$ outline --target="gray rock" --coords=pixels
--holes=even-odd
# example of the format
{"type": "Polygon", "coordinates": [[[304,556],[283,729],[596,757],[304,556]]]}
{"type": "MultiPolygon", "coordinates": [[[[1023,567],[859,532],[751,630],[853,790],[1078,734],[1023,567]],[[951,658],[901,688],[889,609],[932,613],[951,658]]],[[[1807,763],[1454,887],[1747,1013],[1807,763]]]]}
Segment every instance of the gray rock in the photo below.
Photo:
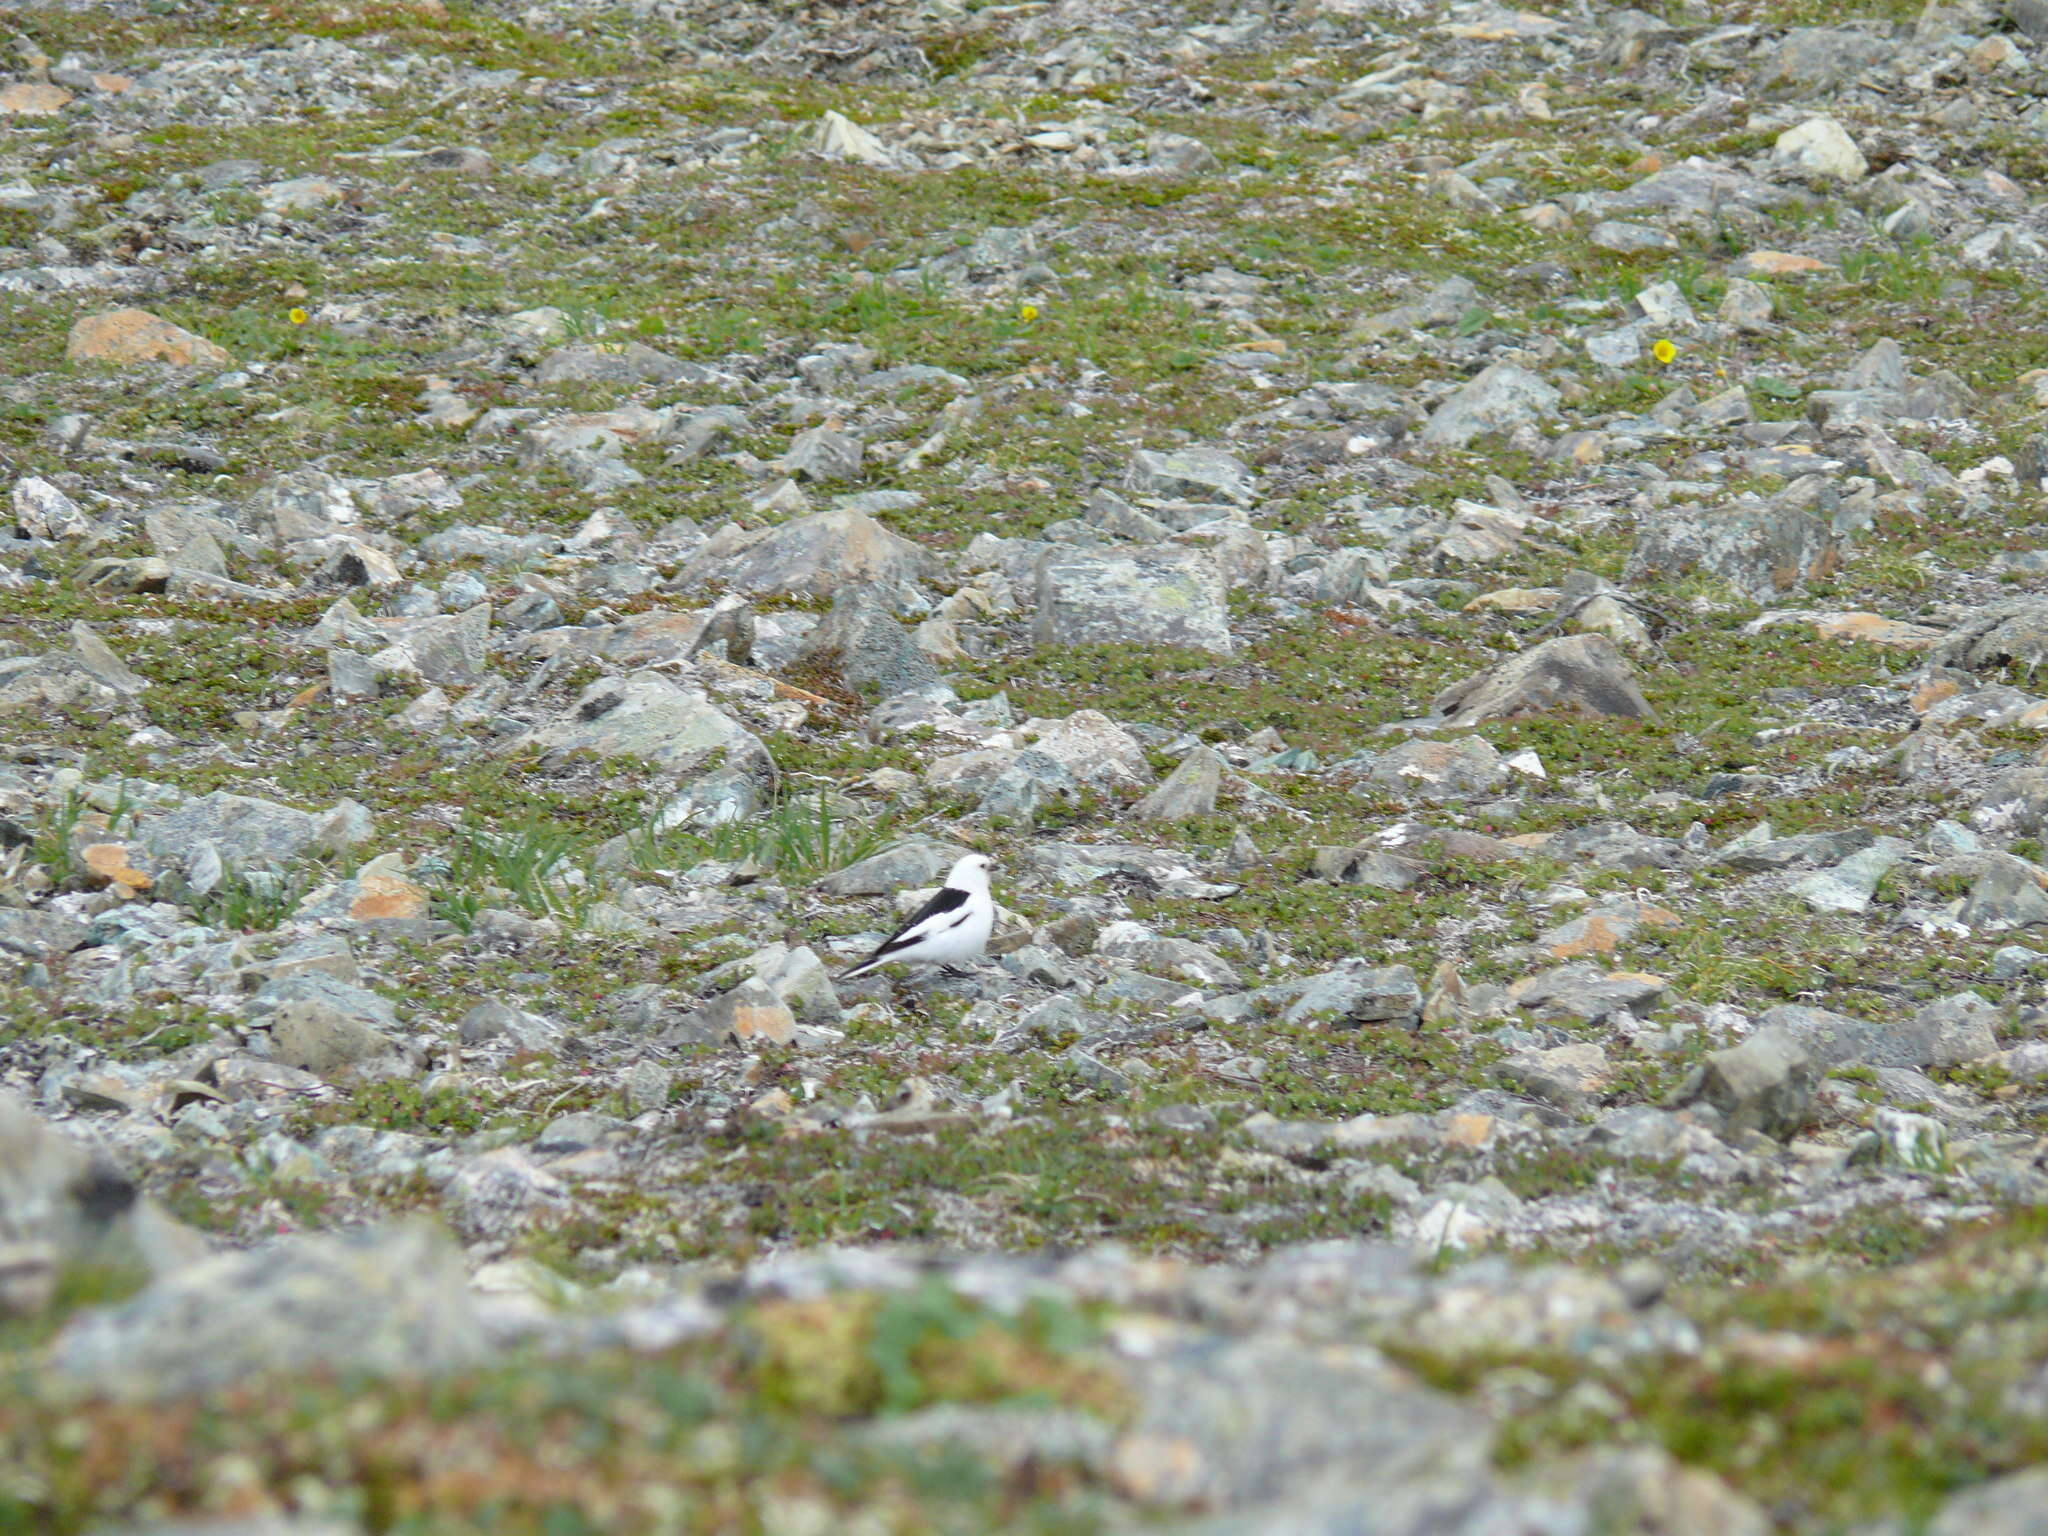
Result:
{"type": "Polygon", "coordinates": [[[51,1369],[57,1378],[84,1390],[130,1399],[164,1400],[189,1396],[264,1375],[322,1369],[374,1376],[415,1376],[476,1365],[488,1355],[486,1337],[473,1307],[459,1253],[442,1232],[422,1222],[328,1236],[294,1238],[251,1252],[231,1253],[179,1270],[119,1307],[84,1314],[63,1331],[52,1348],[51,1369]]]}
{"type": "Polygon", "coordinates": [[[1774,301],[1769,290],[1758,284],[1743,278],[1730,278],[1716,317],[1723,323],[1748,334],[1762,334],[1769,331],[1774,313],[1774,301]]]}
{"type": "Polygon", "coordinates": [[[315,848],[320,839],[321,819],[310,813],[271,801],[221,791],[194,798],[171,811],[142,821],[130,849],[145,870],[158,873],[182,869],[189,850],[202,843],[211,843],[226,866],[239,872],[278,871],[315,848]]]}
{"type": "Polygon", "coordinates": [[[2006,667],[2030,676],[2048,660],[2048,596],[2032,595],[1991,603],[1965,616],[1926,654],[1929,667],[1954,667],[1978,673],[2006,667]]]}
{"type": "Polygon", "coordinates": [[[1080,985],[1083,979],[1080,971],[1059,952],[1037,945],[1027,945],[1001,956],[998,963],[1004,971],[1029,985],[1057,990],[1066,990],[1080,985]]]}
{"type": "Polygon", "coordinates": [[[1156,821],[1176,821],[1215,814],[1225,763],[1211,747],[1204,745],[1191,750],[1170,775],[1135,805],[1133,811],[1140,819],[1156,821]]]}
{"type": "Polygon", "coordinates": [[[43,1122],[14,1094],[0,1090],[0,1318],[37,1313],[50,1304],[67,1275],[88,1271],[164,1274],[204,1257],[204,1241],[168,1216],[103,1154],[92,1151],[43,1122]]]}
{"type": "Polygon", "coordinates": [[[86,924],[57,913],[33,909],[0,907],[0,951],[35,961],[49,960],[83,947],[88,941],[89,928],[86,924]]]}
{"type": "MultiPolygon", "coordinates": [[[[1249,1509],[1336,1486],[1364,1482],[1388,1511],[1424,1504],[1447,1522],[1430,1529],[1458,1529],[1448,1518],[1471,1498],[1470,1487],[1485,1476],[1492,1427],[1475,1409],[1419,1385],[1373,1352],[1356,1346],[1310,1349],[1271,1337],[1200,1341],[1169,1349],[1135,1367],[1134,1375],[1141,1406],[1113,1452],[1113,1475],[1125,1493],[1142,1501],[1227,1511],[1249,1509]]],[[[1407,1531],[1421,1528],[1378,1518],[1371,1529],[1407,1531]]]]}
{"type": "Polygon", "coordinates": [[[944,684],[930,657],[918,646],[913,631],[898,621],[885,603],[868,587],[842,587],[829,614],[804,640],[797,654],[800,661],[815,669],[836,673],[849,688],[885,699],[907,692],[943,688],[944,684]]]}
{"type": "Polygon", "coordinates": [[[1424,443],[1462,448],[1478,436],[1491,433],[1506,433],[1556,412],[1560,398],[1557,390],[1535,373],[1509,362],[1495,362],[1439,405],[1420,432],[1424,443]]]}
{"type": "Polygon", "coordinates": [[[976,808],[977,814],[1008,817],[1029,824],[1040,811],[1053,804],[1074,802],[1080,794],[1081,784],[1068,765],[1042,751],[1027,748],[1011,759],[989,782],[976,808]]]}
{"type": "Polygon", "coordinates": [[[1757,1504],[1704,1470],[1682,1464],[1659,1446],[1605,1447],[1562,1460],[1540,1460],[1519,1473],[1501,1493],[1499,1525],[1473,1521],[1470,1531],[1554,1531],[1557,1536],[1599,1536],[1627,1531],[1669,1536],[1768,1536],[1774,1524],[1757,1504]]]}
{"type": "Polygon", "coordinates": [[[1171,133],[1153,134],[1147,141],[1145,168],[1156,174],[1180,177],[1188,177],[1215,171],[1220,166],[1216,155],[1201,141],[1186,135],[1171,133]]]}
{"type": "Polygon", "coordinates": [[[1763,212],[1801,200],[1795,192],[1706,158],[1692,158],[1653,173],[1636,184],[1603,200],[1604,206],[1617,211],[1661,211],[1717,216],[1729,208],[1763,212]]]}
{"type": "Polygon", "coordinates": [[[1542,1014],[1583,1019],[1594,1023],[1624,1012],[1633,1013],[1653,1007],[1665,996],[1666,984],[1658,977],[1632,972],[1607,972],[1591,964],[1575,961],[1518,981],[1509,989],[1508,998],[1516,1007],[1542,1014]]]}
{"type": "Polygon", "coordinates": [[[1766,89],[1819,93],[1849,81],[1861,72],[1892,57],[1893,45],[1863,32],[1840,28],[1808,27],[1788,31],[1761,80],[1766,89]]]}
{"type": "Polygon", "coordinates": [[[1655,226],[1627,221],[1603,220],[1593,226],[1586,237],[1589,244],[1597,249],[1619,254],[1676,251],[1680,243],[1669,231],[1655,226]]]}
{"type": "Polygon", "coordinates": [[[1812,118],[1780,134],[1774,144],[1772,159],[1775,164],[1800,175],[1843,182],[1859,181],[1868,172],[1868,163],[1853,139],[1833,118],[1823,116],[1812,118]]]}
{"type": "Polygon", "coordinates": [[[2048,1467],[2037,1466],[2002,1476],[1949,1497],[1926,1528],[1926,1536],[2037,1536],[2042,1527],[2042,1511],[2048,1508],[2048,1467]]]}
{"type": "Polygon", "coordinates": [[[630,1123],[616,1116],[587,1111],[580,1111],[558,1116],[550,1121],[533,1140],[533,1151],[544,1154],[565,1154],[587,1149],[630,1133],[630,1123]]]}
{"type": "Polygon", "coordinates": [[[80,537],[89,531],[90,524],[82,508],[69,496],[55,485],[37,476],[22,476],[12,485],[11,500],[14,525],[28,539],[59,540],[80,537]]]}
{"type": "Polygon", "coordinates": [[[1484,301],[1480,291],[1467,277],[1453,276],[1442,281],[1417,300],[1392,307],[1361,320],[1353,329],[1353,334],[1362,339],[1372,339],[1411,330],[1437,328],[1454,324],[1484,301]]]}
{"type": "Polygon", "coordinates": [[[1376,757],[1366,777],[1402,795],[1415,795],[1434,801],[1453,800],[1495,793],[1509,775],[1497,750],[1480,736],[1469,736],[1450,741],[1413,740],[1390,749],[1376,757]]]}
{"type": "Polygon", "coordinates": [[[1985,835],[2007,841],[2039,834],[2048,823],[2048,769],[2022,768],[2002,774],[1979,793],[1970,817],[1972,828],[1985,835]]]}
{"type": "Polygon", "coordinates": [[[1701,569],[1720,577],[1744,597],[1763,604],[1806,583],[1828,577],[1840,564],[1841,552],[1827,525],[1800,509],[1745,496],[1716,508],[1677,504],[1649,514],[1640,527],[1625,568],[1624,579],[1634,582],[1701,569]]]}
{"type": "Polygon", "coordinates": [[[460,1164],[446,1188],[446,1207],[458,1233],[468,1242],[502,1244],[530,1229],[561,1218],[569,1210],[567,1187],[521,1147],[498,1147],[460,1164]]]}
{"type": "Polygon", "coordinates": [[[1991,1055],[1999,1049],[1995,1029],[2001,1018],[1999,1009],[1977,993],[1964,991],[1939,999],[1915,1011],[1913,1029],[1932,1037],[1927,1059],[1922,1065],[1938,1068],[1952,1067],[1991,1055]]]}
{"type": "Polygon", "coordinates": [[[1282,1014],[1288,1024],[1327,1022],[1346,1028],[1380,1023],[1413,1029],[1421,1019],[1422,991],[1412,970],[1406,966],[1367,968],[1357,962],[1347,962],[1341,967],[1309,977],[1282,1014]]]}
{"type": "Polygon", "coordinates": [[[1281,1120],[1261,1111],[1247,1118],[1238,1128],[1261,1150],[1283,1156],[1306,1158],[1322,1155],[1330,1145],[1333,1122],[1318,1120],[1281,1120]]]}
{"type": "Polygon", "coordinates": [[[675,772],[696,771],[721,755],[749,763],[768,763],[767,750],[754,735],[714,705],[703,690],[680,685],[653,671],[638,671],[623,677],[608,677],[591,684],[563,714],[516,737],[508,749],[537,751],[558,762],[586,752],[599,757],[637,757],[675,772]]]}
{"type": "Polygon", "coordinates": [[[1033,642],[1040,647],[1095,644],[1121,644],[1199,649],[1227,657],[1233,654],[1223,576],[1212,558],[1203,551],[1139,546],[1126,552],[1054,547],[1041,556],[1035,568],[1033,642]]]}
{"type": "Polygon", "coordinates": [[[796,1039],[796,1017],[785,1001],[766,982],[750,979],[715,998],[694,1013],[670,1026],[659,1039],[666,1044],[736,1044],[757,1048],[764,1045],[788,1045],[796,1039]]]}
{"type": "Polygon", "coordinates": [[[2048,0],[2004,0],[2003,7],[2005,14],[2017,31],[2036,43],[2048,42],[2048,0]]]}
{"type": "Polygon", "coordinates": [[[1139,741],[1100,711],[1083,709],[1057,720],[1032,719],[1025,728],[1035,733],[1034,747],[1065,764],[1080,782],[1098,788],[1150,786],[1154,776],[1139,741]]]}
{"type": "Polygon", "coordinates": [[[792,946],[778,941],[737,962],[737,966],[773,991],[787,1005],[801,1023],[833,1024],[843,1016],[841,1003],[822,958],[809,946],[792,946]]]}
{"type": "Polygon", "coordinates": [[[1254,472],[1234,455],[1215,449],[1195,447],[1163,453],[1141,450],[1134,454],[1125,484],[1136,495],[1173,499],[1219,499],[1248,507],[1256,498],[1254,472]]]}
{"type": "Polygon", "coordinates": [[[679,360],[637,341],[618,345],[574,345],[555,349],[544,358],[535,372],[535,381],[542,385],[575,382],[626,384],[672,384],[685,378],[689,368],[679,360]]]}
{"type": "Polygon", "coordinates": [[[517,1050],[537,1053],[551,1051],[560,1042],[561,1026],[544,1017],[495,1000],[474,1005],[458,1023],[458,1036],[464,1045],[477,1045],[500,1039],[508,1040],[517,1050]]]}
{"type": "Polygon", "coordinates": [[[1630,666],[1609,639],[1599,635],[1581,634],[1555,637],[1443,691],[1432,702],[1432,710],[1443,716],[1447,726],[1470,726],[1489,719],[1510,719],[1536,713],[1567,712],[1580,715],[1648,719],[1654,712],[1637,687],[1630,666]]]}
{"type": "Polygon", "coordinates": [[[1413,888],[1426,875],[1425,867],[1418,862],[1368,846],[1351,847],[1321,847],[1314,850],[1310,867],[1317,878],[1341,884],[1352,884],[1396,892],[1413,888]]]}
{"type": "Polygon", "coordinates": [[[318,999],[286,1001],[277,1008],[271,1027],[272,1052],[277,1061],[329,1079],[353,1072],[387,1076],[403,1068],[396,1041],[355,1014],[318,999]]]}
{"type": "Polygon", "coordinates": [[[1907,855],[1911,846],[1898,838],[1883,837],[1829,869],[1811,874],[1794,883],[1790,890],[1817,912],[1861,913],[1867,911],[1879,881],[1907,855]]]}
{"type": "Polygon", "coordinates": [[[338,476],[310,467],[277,474],[256,490],[240,507],[235,515],[239,527],[276,547],[329,536],[356,520],[356,506],[346,484],[338,476]]]}
{"type": "Polygon", "coordinates": [[[520,566],[533,562],[557,546],[558,538],[540,533],[517,535],[499,529],[459,525],[435,533],[420,541],[419,552],[426,558],[437,561],[476,559],[492,567],[520,566]]]}
{"type": "Polygon", "coordinates": [[[673,1075],[668,1068],[653,1060],[642,1058],[626,1070],[623,1081],[628,1107],[637,1115],[665,1107],[668,1103],[673,1083],[673,1075]]]}
{"type": "Polygon", "coordinates": [[[413,622],[394,643],[406,655],[419,675],[430,683],[467,687],[479,682],[486,674],[491,613],[489,603],[480,603],[462,612],[436,615],[413,622]]]}
{"type": "Polygon", "coordinates": [[[0,658],[0,712],[91,706],[107,707],[141,694],[148,686],[147,680],[127,666],[90,626],[81,621],[70,625],[68,649],[38,657],[0,658]]]}
{"type": "Polygon", "coordinates": [[[1501,1077],[1533,1098],[1575,1115],[1588,1108],[1593,1094],[1609,1077],[1609,1064],[1605,1049],[1596,1042],[1580,1041],[1544,1050],[1520,1053],[1501,1064],[1501,1077]]]}
{"type": "Polygon", "coordinates": [[[886,591],[911,588],[932,571],[932,560],[919,546],[894,534],[870,516],[844,508],[827,510],[763,530],[722,529],[692,554],[673,583],[684,591],[715,582],[730,591],[756,595],[830,597],[845,585],[871,585],[886,591]]]}
{"type": "Polygon", "coordinates": [[[1990,975],[1992,980],[2011,980],[2037,973],[2044,964],[2048,964],[2048,953],[2019,945],[2005,945],[1994,951],[1991,958],[1990,975]]]}
{"type": "Polygon", "coordinates": [[[1620,369],[1629,367],[1638,362],[1642,355],[1641,332],[1637,325],[1629,325],[1610,331],[1591,334],[1584,338],[1584,345],[1591,360],[1605,368],[1620,369]]]}
{"type": "Polygon", "coordinates": [[[93,1536],[366,1536],[365,1527],[347,1518],[285,1513],[240,1518],[198,1516],[188,1520],[150,1520],[143,1524],[114,1526],[94,1525],[93,1536]]]}
{"type": "Polygon", "coordinates": [[[814,481],[854,481],[860,479],[864,449],[860,439],[850,434],[817,426],[797,434],[782,459],[786,472],[796,478],[814,481]]]}
{"type": "Polygon", "coordinates": [[[387,998],[355,983],[330,965],[295,966],[266,980],[251,1001],[252,1011],[275,1011],[290,1003],[315,1003],[375,1028],[388,1029],[397,1027],[395,1008],[387,998]]]}
{"type": "Polygon", "coordinates": [[[1739,1045],[1707,1055],[1691,1097],[1702,1099],[1723,1115],[1729,1131],[1754,1130],[1783,1140],[1795,1134],[1805,1125],[1822,1069],[1791,1030],[1773,1024],[1768,1014],[1760,1027],[1739,1045]]]}
{"type": "Polygon", "coordinates": [[[1100,947],[1101,953],[1129,961],[1150,974],[1181,979],[1206,990],[1237,990],[1242,984],[1236,969],[1214,950],[1195,942],[1179,938],[1150,936],[1118,938],[1106,936],[1100,947]]]}
{"type": "Polygon", "coordinates": [[[809,388],[823,395],[844,393],[874,372],[877,356],[871,348],[855,343],[827,343],[797,360],[796,370],[809,388]]]}
{"type": "Polygon", "coordinates": [[[959,845],[921,836],[908,838],[818,880],[818,889],[834,897],[891,896],[901,890],[934,886],[969,849],[959,845]]]}
{"type": "MultiPolygon", "coordinates": [[[[1951,1008],[1943,1013],[1925,1010],[1909,1019],[1881,1023],[1858,1019],[1817,1007],[1789,1004],[1772,1008],[1759,1017],[1758,1026],[1776,1028],[1790,1034],[1824,1070],[1847,1066],[1920,1068],[1936,1064],[1953,1065],[1955,1051],[1983,1039],[1971,1021],[1951,1008]]],[[[1974,1054],[1986,1054],[1991,1046],[1974,1054]]]]}
{"type": "Polygon", "coordinates": [[[1874,845],[1875,835],[1859,827],[1779,838],[1771,835],[1768,821],[1735,838],[1714,854],[1712,862],[1750,873],[1838,863],[1874,845]]]}

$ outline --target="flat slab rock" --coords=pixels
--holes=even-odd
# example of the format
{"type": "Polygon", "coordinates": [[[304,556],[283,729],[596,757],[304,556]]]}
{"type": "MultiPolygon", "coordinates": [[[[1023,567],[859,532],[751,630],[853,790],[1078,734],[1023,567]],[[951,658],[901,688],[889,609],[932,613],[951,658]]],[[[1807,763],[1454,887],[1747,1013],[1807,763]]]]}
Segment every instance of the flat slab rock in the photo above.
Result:
{"type": "Polygon", "coordinates": [[[488,1355],[488,1341],[473,1305],[460,1253],[444,1234],[424,1223],[416,1223],[337,1235],[295,1238],[249,1252],[231,1253],[174,1272],[118,1307],[85,1312],[58,1337],[50,1361],[55,1374],[83,1388],[129,1399],[165,1399],[198,1393],[264,1374],[323,1368],[409,1376],[479,1363],[488,1355]]]}
{"type": "Polygon", "coordinates": [[[1053,548],[1038,559],[1033,584],[1036,609],[1032,633],[1036,647],[1106,644],[1161,646],[1201,650],[1228,658],[1236,649],[1229,629],[1225,579],[1215,561],[1203,552],[1166,546],[1140,546],[1125,550],[1053,548]]]}
{"type": "Polygon", "coordinates": [[[513,747],[536,750],[557,761],[584,752],[600,757],[632,756],[673,768],[696,767],[715,753],[736,749],[765,759],[767,750],[750,732],[715,706],[702,690],[682,686],[657,673],[645,671],[594,681],[563,714],[519,736],[513,747]]]}

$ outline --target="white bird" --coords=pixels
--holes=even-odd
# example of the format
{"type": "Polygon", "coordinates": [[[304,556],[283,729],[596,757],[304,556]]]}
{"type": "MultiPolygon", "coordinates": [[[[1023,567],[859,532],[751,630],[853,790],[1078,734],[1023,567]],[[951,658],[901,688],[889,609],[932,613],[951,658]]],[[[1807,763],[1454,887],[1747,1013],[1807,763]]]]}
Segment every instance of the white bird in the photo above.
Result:
{"type": "Polygon", "coordinates": [[[970,854],[957,860],[942,886],[914,915],[859,964],[839,976],[840,981],[853,979],[891,962],[952,967],[983,954],[993,927],[995,911],[989,880],[992,862],[986,855],[970,854]]]}

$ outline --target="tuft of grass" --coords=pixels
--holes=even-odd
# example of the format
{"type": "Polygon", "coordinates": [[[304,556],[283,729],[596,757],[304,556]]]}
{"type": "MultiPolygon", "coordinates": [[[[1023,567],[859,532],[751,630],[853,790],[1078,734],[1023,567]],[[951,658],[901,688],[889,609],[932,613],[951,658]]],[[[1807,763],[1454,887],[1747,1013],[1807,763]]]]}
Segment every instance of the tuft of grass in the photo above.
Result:
{"type": "Polygon", "coordinates": [[[821,789],[814,797],[792,796],[762,815],[746,820],[663,828],[658,814],[652,812],[627,834],[631,867],[643,872],[682,867],[703,861],[739,862],[749,860],[790,879],[809,880],[863,859],[882,848],[893,835],[893,817],[885,813],[867,821],[850,818],[828,792],[821,789]]]}
{"type": "MultiPolygon", "coordinates": [[[[271,871],[230,872],[207,894],[186,898],[186,904],[198,920],[209,925],[245,933],[271,931],[292,917],[305,897],[314,889],[318,881],[304,869],[280,873],[271,871]]],[[[175,886],[167,886],[162,893],[177,899],[175,886]]]]}
{"type": "MultiPolygon", "coordinates": [[[[75,835],[81,821],[94,809],[89,797],[76,790],[69,790],[46,818],[37,835],[30,854],[59,887],[84,872],[75,852],[75,835]]],[[[135,811],[129,801],[127,779],[120,781],[115,805],[106,813],[108,838],[118,836],[122,823],[133,818],[135,811]]]]}
{"type": "Polygon", "coordinates": [[[479,911],[492,902],[491,890],[501,891],[534,916],[554,916],[578,924],[596,897],[573,858],[586,847],[586,835],[532,814],[500,830],[469,822],[457,827],[448,856],[423,863],[420,871],[432,880],[431,911],[469,932],[479,911]]]}

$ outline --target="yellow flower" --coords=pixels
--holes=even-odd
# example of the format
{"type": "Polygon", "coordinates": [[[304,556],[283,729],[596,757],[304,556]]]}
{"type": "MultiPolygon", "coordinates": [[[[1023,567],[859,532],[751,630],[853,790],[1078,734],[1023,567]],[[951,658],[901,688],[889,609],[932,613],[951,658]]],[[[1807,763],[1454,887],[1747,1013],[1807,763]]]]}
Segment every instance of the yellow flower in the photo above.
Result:
{"type": "Polygon", "coordinates": [[[1027,323],[1035,321],[1039,315],[1039,310],[1034,304],[1026,303],[1020,305],[1018,312],[1019,319],[1027,323]]]}
{"type": "Polygon", "coordinates": [[[292,325],[297,326],[305,325],[311,319],[308,313],[303,307],[294,307],[288,311],[287,318],[292,325]]]}
{"type": "Polygon", "coordinates": [[[1668,339],[1658,339],[1651,349],[1652,355],[1659,364],[1669,366],[1678,356],[1678,349],[1674,343],[1668,339]]]}

